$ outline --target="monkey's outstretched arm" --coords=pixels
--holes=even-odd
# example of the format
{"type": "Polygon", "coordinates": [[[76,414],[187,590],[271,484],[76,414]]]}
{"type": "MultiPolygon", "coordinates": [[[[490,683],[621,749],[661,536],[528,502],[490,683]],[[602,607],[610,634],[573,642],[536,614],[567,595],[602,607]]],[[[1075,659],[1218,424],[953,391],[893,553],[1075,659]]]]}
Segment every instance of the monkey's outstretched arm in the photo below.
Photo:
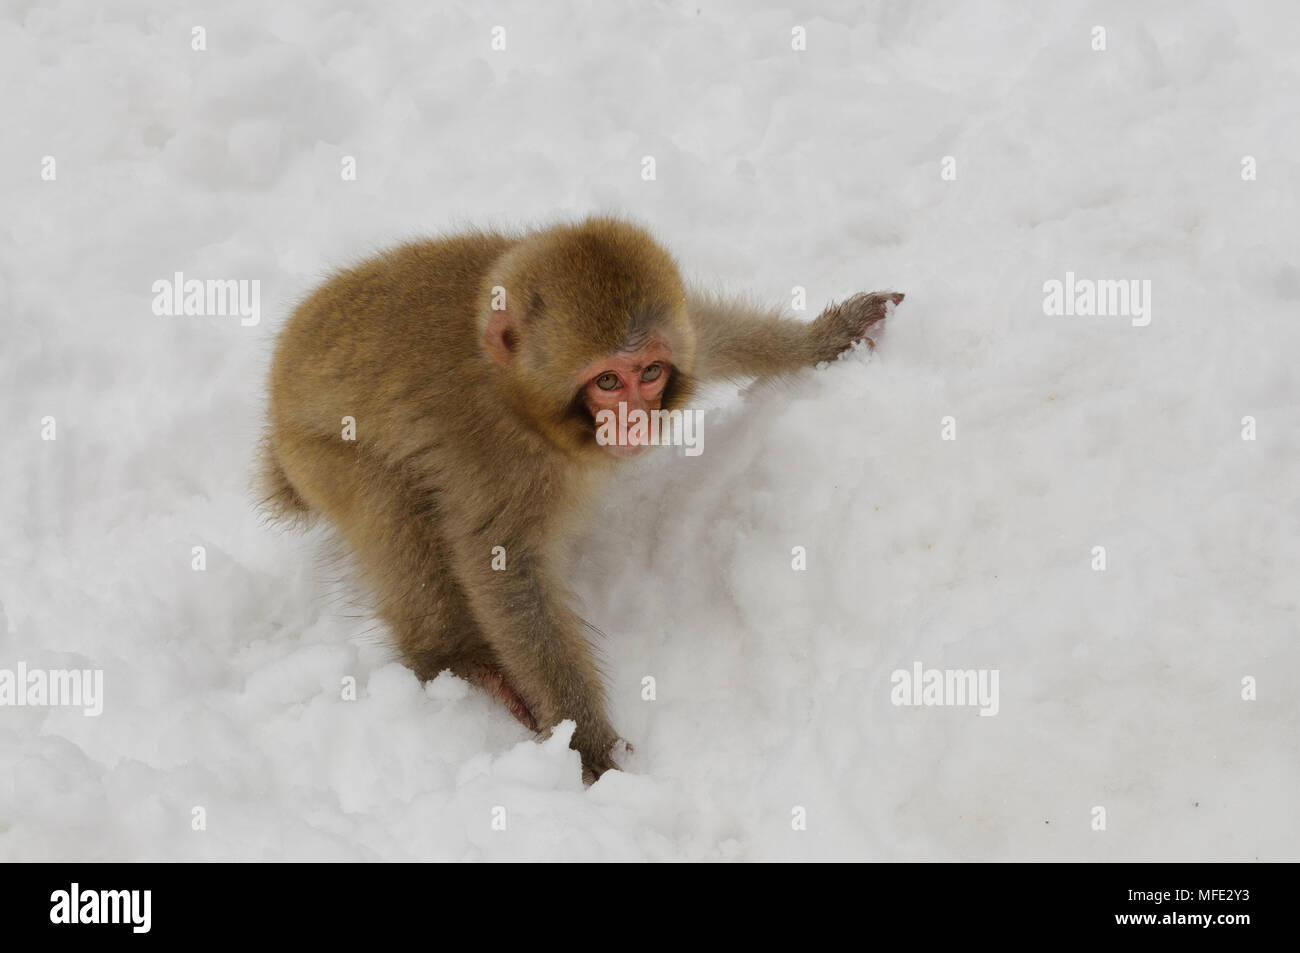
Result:
{"type": "Polygon", "coordinates": [[[830,306],[812,322],[801,322],[770,311],[696,292],[688,294],[687,309],[696,331],[697,349],[695,375],[703,379],[763,377],[782,374],[833,359],[854,342],[866,338],[873,327],[886,317],[888,304],[896,305],[904,299],[904,294],[880,292],[857,294],[840,304],[830,306]]]}

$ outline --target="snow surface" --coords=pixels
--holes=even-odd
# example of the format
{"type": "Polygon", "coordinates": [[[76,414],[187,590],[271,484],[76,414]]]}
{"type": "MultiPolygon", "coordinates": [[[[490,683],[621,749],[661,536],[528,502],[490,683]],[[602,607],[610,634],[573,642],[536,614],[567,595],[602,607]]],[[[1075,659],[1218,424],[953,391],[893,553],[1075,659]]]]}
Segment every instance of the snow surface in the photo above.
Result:
{"type": "Polygon", "coordinates": [[[7,427],[0,511],[0,667],[102,668],[106,699],[100,718],[61,708],[0,708],[0,859],[1298,859],[1297,579],[1300,566],[1300,408],[1298,397],[1300,7],[1291,2],[821,3],[799,9],[761,4],[436,4],[87,2],[2,5],[0,388],[7,427]],[[248,488],[273,337],[296,300],[331,270],[397,240],[465,225],[523,225],[617,211],[648,224],[699,282],[781,304],[803,285],[811,315],[858,289],[908,292],[880,347],[775,385],[713,392],[700,458],[662,450],[633,468],[571,551],[580,611],[600,628],[614,723],[637,747],[628,767],[585,790],[563,734],[538,744],[489,698],[447,675],[423,687],[394,657],[321,531],[302,536],[260,522],[248,488]],[[890,675],[914,664],[1000,671],[1000,712],[892,706],[890,675]],[[261,280],[263,320],[154,316],[151,283],[174,274],[261,280]],[[1151,280],[1154,318],[1044,316],[1043,283],[1066,275],[1151,280]],[[356,156],[358,180],[341,181],[342,156],[356,156]],[[657,158],[657,181],[641,180],[641,156],[657,158]],[[191,50],[192,26],[207,28],[207,51],[191,50]],[[492,26],[506,27],[507,50],[490,50],[492,26]],[[792,547],[807,547],[807,571],[791,570],[792,547]],[[190,569],[194,545],[207,547],[207,571],[190,569]],[[807,27],[807,51],[791,50],[793,26],[807,27]],[[57,158],[57,180],[40,179],[44,155],[57,158]],[[940,440],[942,417],[956,418],[957,440],[940,440]],[[1107,28],[1107,50],[1092,50],[1092,26],[1107,28]],[[42,417],[56,418],[57,440],[41,440],[42,417]],[[957,158],[957,180],[940,178],[945,155],[957,158]]]}

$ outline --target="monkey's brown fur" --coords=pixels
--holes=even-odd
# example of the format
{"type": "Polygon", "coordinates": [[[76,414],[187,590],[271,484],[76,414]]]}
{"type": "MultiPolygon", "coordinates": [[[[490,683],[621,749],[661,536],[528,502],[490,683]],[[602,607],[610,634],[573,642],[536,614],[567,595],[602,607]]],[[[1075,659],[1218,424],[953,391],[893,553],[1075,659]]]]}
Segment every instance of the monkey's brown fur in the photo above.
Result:
{"type": "Polygon", "coordinates": [[[865,334],[899,295],[858,295],[807,324],[687,292],[671,257],[641,229],[618,220],[597,218],[519,236],[482,232],[403,245],[334,276],[300,305],[280,335],[270,380],[270,409],[261,480],[268,508],[282,517],[324,515],[347,541],[403,656],[422,680],[447,669],[489,688],[504,683],[526,707],[519,719],[544,732],[566,717],[578,724],[572,744],[580,753],[588,780],[614,766],[611,751],[619,738],[605,717],[604,694],[577,616],[568,609],[554,547],[599,481],[618,463],[595,442],[593,421],[576,398],[575,373],[593,361],[659,334],[670,344],[673,364],[662,408],[681,407],[696,376],[736,377],[778,374],[831,358],[865,334]],[[483,342],[495,287],[505,288],[511,357],[504,369],[490,357],[483,342]],[[491,563],[496,546],[505,548],[506,570],[494,572],[491,563]],[[355,440],[342,439],[344,416],[355,418],[355,440]]]}

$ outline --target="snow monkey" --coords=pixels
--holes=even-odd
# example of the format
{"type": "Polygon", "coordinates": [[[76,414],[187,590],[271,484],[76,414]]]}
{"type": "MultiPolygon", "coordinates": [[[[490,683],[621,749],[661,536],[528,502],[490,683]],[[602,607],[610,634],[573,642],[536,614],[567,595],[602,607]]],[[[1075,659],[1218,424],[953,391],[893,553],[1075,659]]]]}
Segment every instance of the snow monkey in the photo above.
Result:
{"type": "Polygon", "coordinates": [[[423,681],[447,669],[494,694],[528,729],[547,733],[563,718],[577,723],[572,739],[588,783],[610,769],[627,749],[606,717],[603,687],[579,617],[568,607],[556,546],[600,481],[645,446],[630,429],[613,442],[598,440],[597,413],[622,405],[647,412],[682,408],[697,380],[765,378],[832,359],[870,331],[903,294],[858,294],[807,323],[701,294],[685,287],[673,259],[645,230],[617,219],[598,217],[518,235],[482,231],[406,244],[336,274],[301,303],[279,336],[269,383],[269,422],[261,471],[266,504],[280,518],[324,516],[351,549],[360,573],[406,662],[423,681]]]}

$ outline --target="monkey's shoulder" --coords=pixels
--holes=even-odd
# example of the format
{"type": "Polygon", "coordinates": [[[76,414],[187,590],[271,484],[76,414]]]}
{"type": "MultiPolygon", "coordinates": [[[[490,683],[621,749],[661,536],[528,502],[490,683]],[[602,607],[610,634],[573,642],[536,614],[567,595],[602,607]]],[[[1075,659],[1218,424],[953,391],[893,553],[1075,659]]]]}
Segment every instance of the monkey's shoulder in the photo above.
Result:
{"type": "Polygon", "coordinates": [[[452,348],[459,351],[466,346],[480,308],[486,276],[491,265],[514,241],[503,234],[480,232],[445,238],[425,239],[397,245],[355,265],[336,271],[297,306],[286,330],[289,337],[299,338],[305,350],[333,349],[346,341],[348,348],[452,348]]]}
{"type": "Polygon", "coordinates": [[[468,298],[476,298],[482,291],[481,286],[493,264],[518,241],[513,237],[493,232],[469,232],[461,235],[417,240],[398,245],[379,256],[376,261],[396,287],[436,295],[442,300],[464,301],[468,298]]]}

